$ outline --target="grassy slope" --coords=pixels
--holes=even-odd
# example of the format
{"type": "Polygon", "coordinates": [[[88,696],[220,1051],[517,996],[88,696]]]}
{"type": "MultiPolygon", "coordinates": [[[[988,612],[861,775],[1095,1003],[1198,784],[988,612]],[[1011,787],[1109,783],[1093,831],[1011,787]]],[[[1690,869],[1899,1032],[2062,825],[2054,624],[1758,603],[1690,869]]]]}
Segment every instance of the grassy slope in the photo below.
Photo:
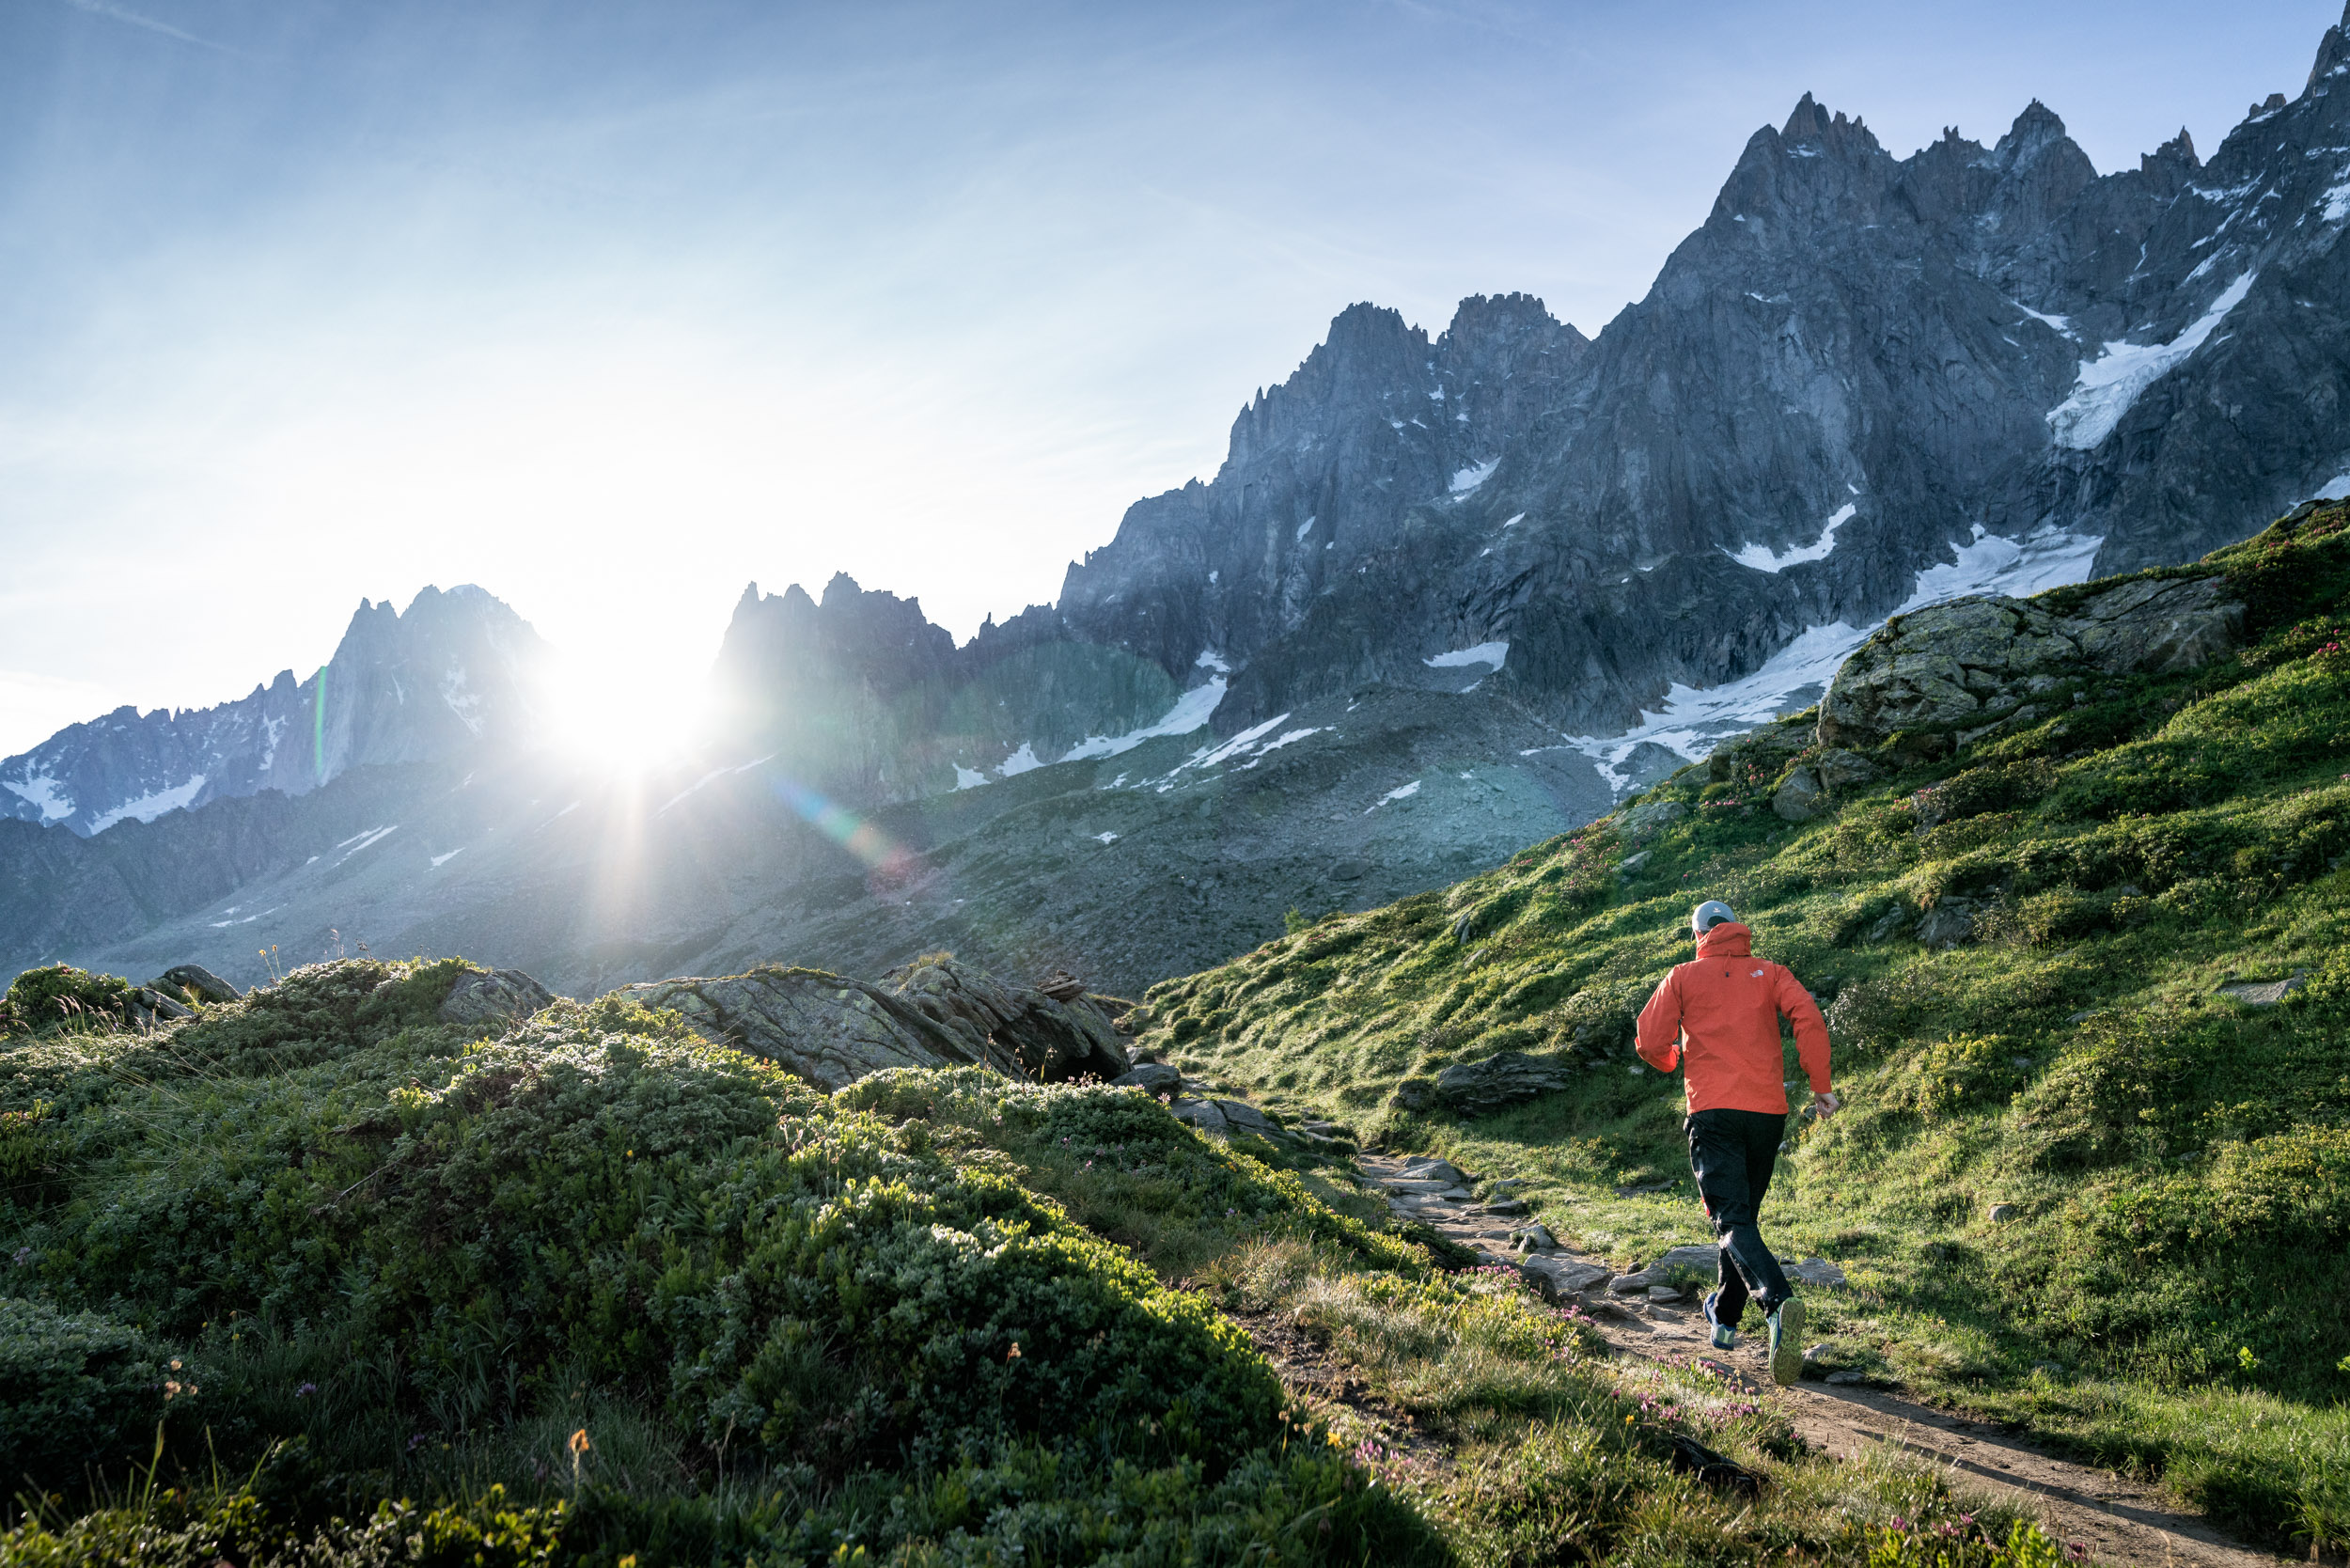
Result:
{"type": "Polygon", "coordinates": [[[1791,828],[1767,808],[1775,779],[1735,756],[1680,774],[1645,796],[1687,807],[1626,878],[1621,813],[1444,892],[1320,923],[1224,966],[1153,988],[1140,1019],[1148,1040],[1197,1073],[1346,1119],[1401,1147],[1439,1150],[1522,1188],[1555,1231],[1623,1261],[1706,1235],[1686,1175],[1678,1092],[1630,1053],[1631,1019],[1667,966],[1689,956],[1684,916],[1700,898],[1725,898],[1756,928],[1758,951],[1788,963],[1826,1000],[1848,1111],[1801,1132],[1763,1216],[1778,1242],[1844,1262],[1856,1287],[1822,1303],[1837,1359],[1939,1399],[2023,1421],[2104,1458],[2163,1468],[2179,1493],[2243,1524],[2350,1539],[2350,657],[2342,652],[2350,544],[2341,507],[2212,557],[2251,603],[2255,646],[2193,675],[2097,682],[2088,703],[1930,766],[1881,759],[1894,773],[1822,820],[1791,828]],[[1397,1082],[1504,1048],[1558,1051],[1577,1071],[1569,1090],[1491,1118],[1463,1121],[1392,1109],[1397,1082]],[[1985,940],[1940,954],[1887,932],[1946,895],[1988,902],[1985,940]],[[2281,1007],[2251,1011],[2216,993],[2221,981],[2303,971],[2312,978],[2281,1007]],[[2018,1204],[2019,1221],[1991,1225],[1991,1201],[2018,1204]]]}
{"type": "Polygon", "coordinates": [[[1598,1357],[1573,1316],[1539,1305],[1505,1272],[1437,1273],[1337,1170],[1286,1169],[1273,1147],[1206,1141],[1136,1090],[1017,1084],[976,1070],[881,1074],[830,1099],[629,1003],[561,1004],[488,1041],[438,1024],[435,1009],[464,964],[321,964],[157,1036],[84,1030],[54,1007],[71,976],[47,971],[15,991],[22,1034],[0,1048],[0,1465],[26,1485],[0,1540],[2,1563],[753,1562],[1502,1563],[1789,1560],[1831,1562],[2055,1563],[2049,1543],[1998,1511],[1972,1519],[1940,1479],[1888,1465],[1835,1466],[1794,1456],[1778,1418],[1700,1368],[1619,1368],[1598,1357]],[[1221,1308],[1273,1316],[1347,1363],[1372,1398],[1364,1407],[1291,1398],[1221,1308]],[[1696,1434],[1776,1480],[1761,1502],[1705,1492],[1668,1465],[1671,1433],[1696,1434]]]}

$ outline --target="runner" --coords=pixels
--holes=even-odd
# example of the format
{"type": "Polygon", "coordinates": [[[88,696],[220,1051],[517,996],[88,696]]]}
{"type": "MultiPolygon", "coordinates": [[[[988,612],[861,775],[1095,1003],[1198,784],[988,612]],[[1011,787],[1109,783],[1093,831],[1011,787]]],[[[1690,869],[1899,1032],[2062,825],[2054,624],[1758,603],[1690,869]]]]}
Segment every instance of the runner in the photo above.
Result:
{"type": "Polygon", "coordinates": [[[1828,1034],[1817,1004],[1787,967],[1751,956],[1751,933],[1723,902],[1700,903],[1690,917],[1699,957],[1671,969],[1638,1016],[1636,1048],[1642,1058],[1662,1073],[1684,1067],[1687,1116],[1684,1126],[1700,1197],[1717,1237],[1719,1288],[1704,1303],[1716,1348],[1731,1349],[1750,1294],[1767,1317],[1772,1377],[1785,1387],[1801,1374],[1803,1307],[1758,1231],[1758,1214],[1772,1177],[1788,1114],[1779,1020],[1790,1019],[1817,1114],[1825,1118],[1841,1105],[1830,1090],[1828,1034]]]}

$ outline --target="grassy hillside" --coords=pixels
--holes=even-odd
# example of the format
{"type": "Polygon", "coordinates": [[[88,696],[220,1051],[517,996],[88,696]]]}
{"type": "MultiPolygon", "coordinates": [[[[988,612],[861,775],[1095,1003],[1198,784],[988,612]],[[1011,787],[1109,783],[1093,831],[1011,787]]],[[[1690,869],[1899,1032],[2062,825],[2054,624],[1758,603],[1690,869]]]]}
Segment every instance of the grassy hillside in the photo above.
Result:
{"type": "Polygon", "coordinates": [[[1810,759],[1751,746],[1684,771],[1611,817],[1454,887],[1359,916],[1327,917],[1227,965],[1152,989],[1141,1020],[1148,1040],[1197,1074],[1340,1117],[1396,1147],[1439,1151],[1519,1188],[1559,1236],[1623,1261],[1707,1236],[1686,1175],[1679,1092],[1631,1055],[1632,1018],[1667,967],[1690,956],[1685,915],[1700,898],[1727,899],[1757,931],[1757,951],[1787,963],[1827,1002],[1846,1113],[1798,1132],[1763,1218],[1768,1234],[1844,1263],[1856,1287],[1824,1301],[1832,1364],[2034,1426],[2105,1459],[2161,1470],[2186,1498],[2266,1529],[2350,1540],[2350,656],[2343,652],[2350,538],[2339,505],[2209,558],[2250,606],[2250,646],[2188,675],[2098,680],[2064,712],[1927,763],[1898,735],[1872,760],[1884,772],[1817,820],[1791,826],[1768,806],[1784,768],[1810,759]],[[1398,1085],[1503,1049],[1554,1054],[1573,1070],[1567,1090],[1480,1120],[1399,1109],[1398,1085]],[[1980,909],[1975,941],[1932,952],[1915,935],[1919,914],[1959,897],[1980,909]],[[2276,1007],[2246,1006],[2221,984],[2302,976],[2276,1007]]]}
{"type": "Polygon", "coordinates": [[[320,964],[155,1033],[109,1027],[118,984],[52,967],[11,986],[0,1066],[0,1470],[10,1482],[0,1562],[38,1564],[721,1563],[1518,1563],[1753,1559],[2053,1567],[2056,1547],[2009,1513],[1973,1510],[1939,1479],[1890,1464],[1841,1467],[1799,1456],[1779,1415],[1705,1366],[1617,1367],[1572,1314],[1541,1305],[1505,1269],[1442,1274],[1337,1171],[1290,1167],[1270,1143],[1208,1141],[1136,1090],[1023,1084],[978,1069],[880,1074],[830,1097],[630,1002],[560,1003],[490,1039],[437,1019],[465,964],[360,960],[320,964]],[[1305,1338],[1348,1372],[1328,1397],[1288,1389],[1240,1324],[1305,1338]],[[1762,1500],[1712,1491],[1673,1468],[1673,1438],[1693,1435],[1769,1476],[1762,1500]]]}

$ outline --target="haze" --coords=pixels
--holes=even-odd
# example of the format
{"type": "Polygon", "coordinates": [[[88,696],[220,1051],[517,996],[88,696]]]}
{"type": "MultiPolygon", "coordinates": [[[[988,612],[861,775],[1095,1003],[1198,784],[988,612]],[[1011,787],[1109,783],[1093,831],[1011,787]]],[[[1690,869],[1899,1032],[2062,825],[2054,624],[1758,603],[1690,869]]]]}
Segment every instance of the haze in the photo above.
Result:
{"type": "Polygon", "coordinates": [[[836,570],[910,596],[957,633],[1056,595],[1065,562],[1109,539],[1129,501],[1214,472],[1237,406],[1292,369],[1340,307],[1369,298],[1439,331],[1462,294],[1525,290],[1595,334],[1701,218],[1747,137],[1810,89],[1904,154],[1951,124],[1988,143],[2034,95],[2055,107],[2101,170],[2127,165],[2186,123],[2205,152],[2268,91],[2296,92],[2331,4],[2088,6],[1731,6],[1333,4],[1143,7],[367,4],[302,0],[9,0],[0,10],[0,756],[118,705],[205,706],[326,659],[358,599],[479,582],[571,652],[616,713],[654,713],[699,677],[745,580],[820,587],[836,570]]]}

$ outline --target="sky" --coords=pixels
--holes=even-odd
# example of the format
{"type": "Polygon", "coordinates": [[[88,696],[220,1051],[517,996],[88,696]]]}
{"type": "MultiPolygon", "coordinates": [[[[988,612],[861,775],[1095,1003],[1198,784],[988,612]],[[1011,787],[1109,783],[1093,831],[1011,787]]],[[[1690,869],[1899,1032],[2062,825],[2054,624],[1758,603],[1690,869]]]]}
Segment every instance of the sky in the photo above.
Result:
{"type": "Polygon", "coordinates": [[[514,605],[619,716],[650,717],[708,667],[743,585],[821,587],[836,571],[911,597],[956,635],[1057,595],[1067,562],[1107,541],[1131,501],[1214,473],[1237,410],[1294,369],[1340,308],[1369,299],[1438,332],[1463,295],[1526,290],[1590,335],[1644,291],[1671,247],[1700,222],[1747,138],[1810,91],[1904,155],[1951,124],[1988,143],[2036,96],[2057,110],[2101,171],[2128,165],[2185,124],[2206,152],[2268,91],[2298,93],[2333,4],[1606,4],[1418,0],[1083,5],[793,4],[772,0],[0,0],[0,757],[114,707],[204,707],[326,660],[358,604],[472,581],[514,605]]]}

